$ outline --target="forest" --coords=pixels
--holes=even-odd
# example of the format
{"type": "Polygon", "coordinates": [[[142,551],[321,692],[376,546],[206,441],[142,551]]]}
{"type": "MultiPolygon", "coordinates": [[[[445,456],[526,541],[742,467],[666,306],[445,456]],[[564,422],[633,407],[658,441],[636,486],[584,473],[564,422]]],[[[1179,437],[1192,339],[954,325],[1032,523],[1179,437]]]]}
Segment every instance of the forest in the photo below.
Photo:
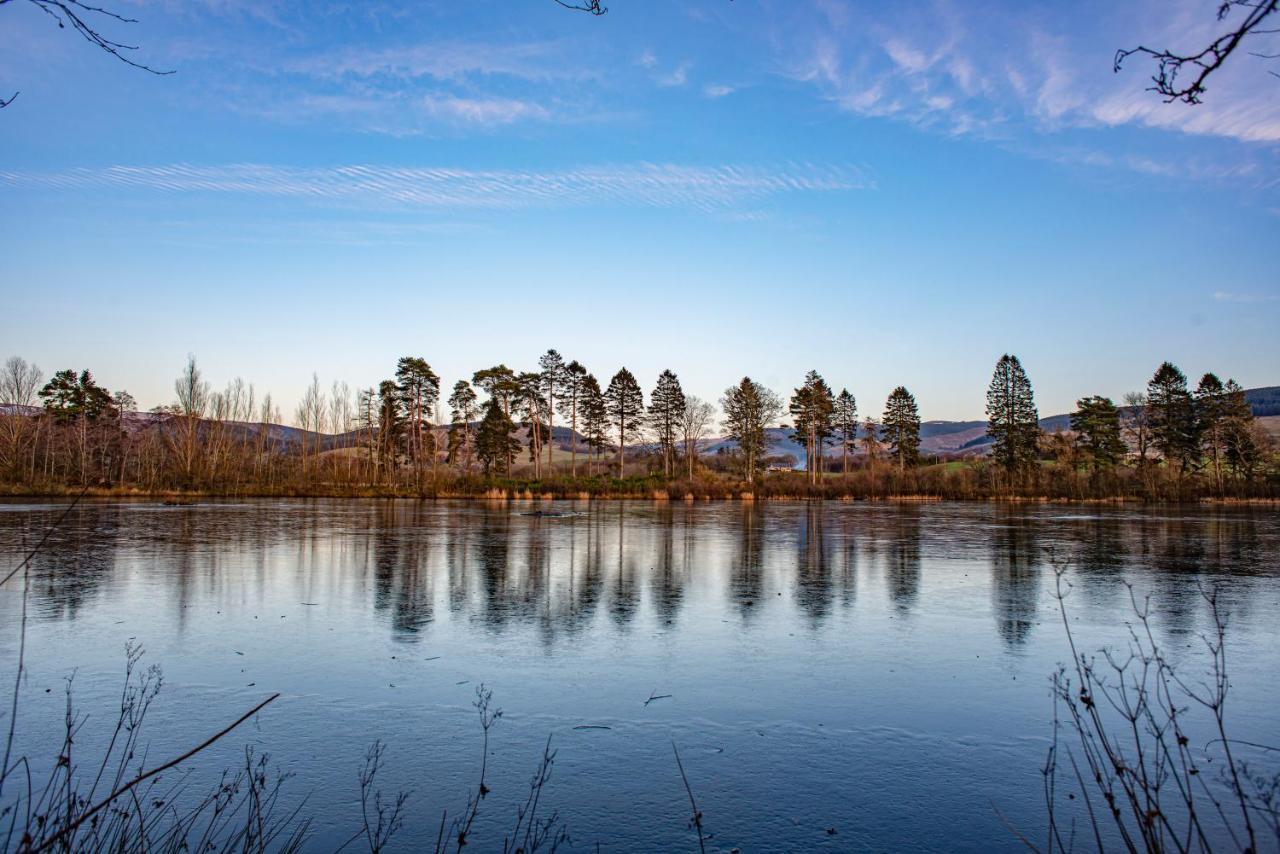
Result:
{"type": "Polygon", "coordinates": [[[240,378],[215,391],[191,356],[175,381],[173,402],[141,413],[130,393],[103,388],[89,370],[62,369],[46,380],[40,368],[15,355],[5,362],[0,380],[0,491],[12,495],[92,494],[472,497],[796,498],[1270,500],[1280,496],[1280,474],[1275,447],[1238,382],[1207,372],[1195,385],[1170,361],[1159,365],[1144,391],[1128,394],[1120,404],[1100,394],[1080,397],[1066,429],[1046,431],[1041,423],[1030,380],[1017,357],[1006,353],[996,364],[988,389],[986,434],[980,451],[922,453],[920,405],[904,385],[894,389],[879,412],[860,412],[856,396],[811,370],[786,398],[747,376],[727,387],[716,404],[685,393],[676,372],[664,370],[648,394],[624,366],[603,383],[583,365],[551,349],[530,372],[499,365],[478,370],[447,389],[425,358],[404,357],[378,386],[354,390],[342,382],[325,389],[314,376],[287,427],[277,404],[240,378]],[[783,438],[804,449],[804,463],[774,447],[783,438]]]}

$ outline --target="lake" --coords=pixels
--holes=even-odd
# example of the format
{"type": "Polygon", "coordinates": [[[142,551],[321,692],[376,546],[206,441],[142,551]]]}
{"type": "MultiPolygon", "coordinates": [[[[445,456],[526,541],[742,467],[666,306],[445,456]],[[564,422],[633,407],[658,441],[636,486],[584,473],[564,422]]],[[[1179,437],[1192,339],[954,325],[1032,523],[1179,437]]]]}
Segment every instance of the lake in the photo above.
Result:
{"type": "MultiPolygon", "coordinates": [[[[140,642],[166,682],[146,725],[153,761],[183,752],[275,691],[282,697],[190,764],[191,786],[210,785],[252,745],[291,773],[285,797],[313,818],[309,850],[333,850],[360,828],[358,772],[371,741],[387,743],[381,787],[412,791],[395,850],[418,850],[435,839],[442,809],[461,812],[479,771],[482,735],[472,703],[482,683],[505,713],[491,731],[486,797],[477,820],[473,850],[491,850],[524,798],[548,735],[558,756],[541,804],[563,818],[580,851],[697,851],[688,798],[671,747],[677,745],[714,851],[1025,850],[1007,824],[1040,841],[1046,825],[1040,771],[1052,731],[1051,672],[1069,658],[1049,556],[1071,559],[1067,605],[1078,644],[1089,649],[1123,642],[1133,612],[1128,584],[1151,602],[1160,643],[1191,673],[1204,666],[1198,634],[1213,626],[1201,589],[1215,585],[1228,612],[1231,732],[1240,739],[1275,743],[1280,729],[1280,516],[1274,509],[934,503],[432,502],[377,500],[250,500],[166,506],[158,502],[87,501],[74,509],[32,566],[19,749],[45,770],[57,755],[66,680],[73,672],[75,705],[89,716],[76,743],[82,757],[100,744],[118,702],[126,642],[140,642]]],[[[17,501],[0,504],[0,569],[7,573],[66,505],[17,501]]],[[[7,687],[17,665],[21,584],[0,588],[0,672],[7,687]]]]}

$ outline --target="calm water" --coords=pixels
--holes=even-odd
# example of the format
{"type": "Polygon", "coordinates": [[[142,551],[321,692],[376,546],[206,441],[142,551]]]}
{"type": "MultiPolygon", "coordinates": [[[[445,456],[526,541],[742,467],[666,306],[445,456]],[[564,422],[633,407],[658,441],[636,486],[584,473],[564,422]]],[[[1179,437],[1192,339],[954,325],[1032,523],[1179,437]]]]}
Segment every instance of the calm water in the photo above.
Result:
{"type": "MultiPolygon", "coordinates": [[[[476,842],[508,823],[549,734],[560,752],[545,800],[568,822],[577,850],[697,850],[670,743],[679,747],[715,850],[1021,850],[992,807],[1030,835],[1041,834],[1040,767],[1050,731],[1049,673],[1067,657],[1046,550],[1076,556],[1069,606],[1078,639],[1091,648],[1121,640],[1131,610],[1127,582],[1152,599],[1162,641],[1191,668],[1208,619],[1198,586],[1216,583],[1229,610],[1232,719],[1238,738],[1276,742],[1280,726],[1280,516],[1273,511],[866,504],[434,503],[375,501],[255,501],[168,508],[155,503],[92,503],[76,508],[33,571],[21,746],[45,765],[56,747],[64,680],[74,670],[76,702],[91,715],[78,749],[90,751],[118,694],[125,642],[135,638],[164,669],[166,685],[149,725],[153,757],[191,745],[276,690],[283,698],[196,762],[196,778],[210,781],[250,743],[296,774],[289,789],[314,818],[312,849],[328,851],[358,828],[357,771],[372,739],[389,742],[386,787],[414,790],[400,850],[434,835],[441,808],[460,811],[479,765],[480,734],[470,702],[483,682],[506,713],[493,730],[489,785],[476,842]]],[[[0,503],[0,569],[7,571],[62,507],[53,504],[0,503]]],[[[6,684],[16,663],[19,586],[0,589],[0,663],[6,684]]]]}

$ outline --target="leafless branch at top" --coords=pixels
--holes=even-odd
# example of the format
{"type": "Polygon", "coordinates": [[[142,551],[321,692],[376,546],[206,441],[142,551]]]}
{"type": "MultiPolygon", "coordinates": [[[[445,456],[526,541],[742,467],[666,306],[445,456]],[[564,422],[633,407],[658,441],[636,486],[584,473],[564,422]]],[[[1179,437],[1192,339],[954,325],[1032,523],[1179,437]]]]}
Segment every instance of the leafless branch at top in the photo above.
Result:
{"type": "MultiPolygon", "coordinates": [[[[1153,84],[1149,89],[1163,96],[1166,102],[1182,101],[1188,104],[1200,104],[1205,91],[1207,78],[1222,65],[1247,37],[1277,32],[1277,29],[1262,29],[1261,24],[1280,9],[1280,0],[1221,0],[1216,17],[1223,22],[1237,6],[1247,11],[1237,27],[1217,38],[1201,51],[1193,54],[1180,54],[1167,50],[1157,50],[1143,46],[1117,51],[1113,70],[1118,72],[1127,58],[1135,54],[1144,54],[1156,60],[1158,69],[1152,78],[1153,84]],[[1184,71],[1192,76],[1188,83],[1184,71]]],[[[1263,58],[1274,58],[1267,55],[1253,53],[1263,58]]]]}

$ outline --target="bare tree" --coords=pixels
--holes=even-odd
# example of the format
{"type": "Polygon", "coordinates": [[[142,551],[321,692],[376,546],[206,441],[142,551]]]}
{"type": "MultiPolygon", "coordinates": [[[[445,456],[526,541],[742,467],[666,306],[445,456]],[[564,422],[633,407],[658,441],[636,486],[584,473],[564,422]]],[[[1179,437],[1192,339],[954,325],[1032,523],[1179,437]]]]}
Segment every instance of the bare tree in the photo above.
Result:
{"type": "MultiPolygon", "coordinates": [[[[1195,53],[1177,53],[1167,49],[1158,50],[1142,46],[1117,51],[1114,62],[1114,71],[1119,72],[1125,59],[1135,54],[1147,55],[1157,62],[1157,70],[1152,77],[1153,85],[1147,88],[1161,95],[1167,103],[1182,101],[1189,105],[1199,104],[1206,91],[1206,81],[1241,45],[1247,38],[1280,32],[1280,28],[1262,26],[1280,7],[1280,0],[1220,0],[1217,11],[1217,21],[1224,22],[1237,9],[1244,9],[1244,15],[1229,31],[1217,37],[1207,46],[1195,53]],[[1190,73],[1190,79],[1183,75],[1184,70],[1190,73]]],[[[1249,51],[1250,55],[1265,59],[1280,59],[1280,54],[1249,51]]],[[[1271,75],[1280,77],[1272,70],[1271,75]]]]}
{"type": "Polygon", "coordinates": [[[695,461],[698,455],[697,447],[699,442],[708,435],[715,416],[715,410],[712,404],[694,395],[688,395],[685,399],[685,403],[680,425],[689,479],[693,478],[695,461]]]}

